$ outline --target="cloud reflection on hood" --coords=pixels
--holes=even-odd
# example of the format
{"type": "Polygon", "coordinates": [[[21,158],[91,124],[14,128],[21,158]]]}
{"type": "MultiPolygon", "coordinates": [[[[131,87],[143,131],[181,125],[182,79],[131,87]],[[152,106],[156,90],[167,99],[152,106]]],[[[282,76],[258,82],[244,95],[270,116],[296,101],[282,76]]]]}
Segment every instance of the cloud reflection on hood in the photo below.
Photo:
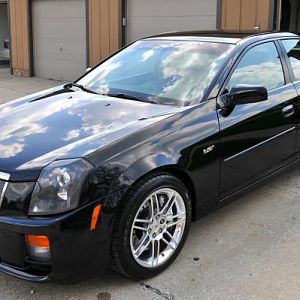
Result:
{"type": "MultiPolygon", "coordinates": [[[[38,168],[62,156],[77,157],[101,148],[101,143],[105,144],[109,141],[107,137],[137,122],[141,119],[150,118],[166,114],[170,111],[178,109],[167,106],[156,105],[147,103],[94,95],[83,92],[68,92],[32,102],[27,102],[10,106],[6,104],[0,108],[0,167],[4,170],[15,169],[38,168]],[[76,149],[80,146],[86,147],[79,153],[76,149]]],[[[121,138],[117,133],[116,137],[121,138]]]]}

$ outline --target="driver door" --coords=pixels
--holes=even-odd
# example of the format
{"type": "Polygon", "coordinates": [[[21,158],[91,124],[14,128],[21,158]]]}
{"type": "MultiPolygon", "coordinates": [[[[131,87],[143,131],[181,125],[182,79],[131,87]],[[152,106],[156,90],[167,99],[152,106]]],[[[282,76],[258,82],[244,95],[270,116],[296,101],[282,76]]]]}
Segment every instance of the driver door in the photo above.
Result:
{"type": "Polygon", "coordinates": [[[296,135],[295,124],[294,105],[297,100],[297,94],[294,86],[284,76],[283,67],[278,50],[274,41],[254,46],[241,58],[230,77],[225,93],[230,91],[233,86],[239,84],[262,85],[268,89],[268,100],[256,103],[237,105],[231,109],[218,109],[220,124],[220,129],[222,150],[221,167],[221,199],[260,179],[270,173],[291,162],[294,154],[295,139],[296,135]]]}

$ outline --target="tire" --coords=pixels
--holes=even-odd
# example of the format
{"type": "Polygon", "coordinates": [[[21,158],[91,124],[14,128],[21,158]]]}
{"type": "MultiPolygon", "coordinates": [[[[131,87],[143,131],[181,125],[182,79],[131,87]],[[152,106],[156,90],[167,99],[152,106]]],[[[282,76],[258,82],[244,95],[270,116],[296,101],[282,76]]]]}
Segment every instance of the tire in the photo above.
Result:
{"type": "Polygon", "coordinates": [[[184,245],[190,229],[192,208],[191,201],[188,191],[184,184],[176,177],[167,173],[156,173],[147,176],[136,184],[132,186],[122,201],[122,205],[116,219],[113,230],[112,239],[112,254],[113,268],[119,273],[127,277],[134,279],[145,279],[155,276],[165,270],[168,266],[172,264],[181,251],[184,245]]]}

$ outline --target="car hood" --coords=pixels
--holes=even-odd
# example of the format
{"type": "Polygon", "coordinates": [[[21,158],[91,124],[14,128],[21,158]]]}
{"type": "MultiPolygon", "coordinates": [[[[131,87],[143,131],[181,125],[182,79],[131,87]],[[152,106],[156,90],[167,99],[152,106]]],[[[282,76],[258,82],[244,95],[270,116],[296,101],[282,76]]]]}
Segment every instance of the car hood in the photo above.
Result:
{"type": "Polygon", "coordinates": [[[37,101],[33,96],[0,106],[0,171],[13,171],[40,168],[56,159],[76,157],[82,157],[132,133],[142,127],[147,126],[182,109],[173,107],[90,94],[83,92],[64,92],[59,90],[44,96],[37,101]]]}

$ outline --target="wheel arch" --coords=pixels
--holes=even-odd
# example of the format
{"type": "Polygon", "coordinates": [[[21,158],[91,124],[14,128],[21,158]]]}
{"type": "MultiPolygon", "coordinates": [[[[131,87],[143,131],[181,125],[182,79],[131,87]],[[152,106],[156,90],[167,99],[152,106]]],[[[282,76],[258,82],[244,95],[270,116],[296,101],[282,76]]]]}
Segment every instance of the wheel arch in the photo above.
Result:
{"type": "Polygon", "coordinates": [[[160,165],[150,170],[144,170],[140,176],[136,176],[135,179],[131,178],[131,185],[136,184],[143,179],[148,176],[157,173],[167,173],[174,176],[184,184],[188,191],[191,198],[192,204],[192,220],[196,220],[196,208],[197,202],[196,191],[194,183],[191,177],[186,170],[182,168],[176,164],[163,164],[165,165],[160,165]]]}

